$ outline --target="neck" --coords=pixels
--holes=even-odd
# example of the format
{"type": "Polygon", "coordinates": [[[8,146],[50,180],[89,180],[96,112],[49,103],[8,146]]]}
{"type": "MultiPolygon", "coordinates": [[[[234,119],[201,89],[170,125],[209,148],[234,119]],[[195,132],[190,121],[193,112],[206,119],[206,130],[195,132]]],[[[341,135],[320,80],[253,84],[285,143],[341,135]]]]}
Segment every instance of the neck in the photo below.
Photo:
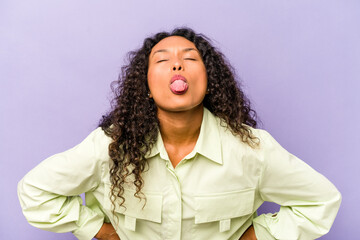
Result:
{"type": "Polygon", "coordinates": [[[203,105],[201,104],[195,108],[188,111],[176,112],[169,112],[158,109],[158,116],[160,123],[160,132],[164,143],[166,143],[179,146],[188,144],[192,142],[196,142],[199,135],[203,116],[203,105]]]}

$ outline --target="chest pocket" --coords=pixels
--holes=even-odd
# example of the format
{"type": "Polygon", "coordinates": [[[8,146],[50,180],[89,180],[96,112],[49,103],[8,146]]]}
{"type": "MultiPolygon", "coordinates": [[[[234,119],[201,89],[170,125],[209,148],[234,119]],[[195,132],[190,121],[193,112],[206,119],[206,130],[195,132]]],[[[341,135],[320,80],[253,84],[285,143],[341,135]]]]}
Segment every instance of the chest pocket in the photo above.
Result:
{"type": "Polygon", "coordinates": [[[255,192],[255,187],[250,189],[221,193],[214,194],[208,195],[201,195],[195,196],[195,224],[209,223],[219,221],[219,231],[224,232],[230,230],[231,226],[231,219],[249,215],[253,213],[254,200],[255,192]]]}
{"type": "MultiPolygon", "coordinates": [[[[125,202],[121,208],[118,204],[121,199],[116,199],[115,204],[115,212],[120,221],[119,227],[122,226],[126,229],[134,232],[138,232],[136,225],[140,222],[147,223],[161,223],[162,219],[162,195],[155,193],[143,192],[146,197],[146,205],[144,199],[141,200],[133,195],[137,192],[132,189],[124,189],[123,197],[125,198],[125,202]]],[[[113,206],[111,202],[109,197],[110,187],[110,183],[106,183],[105,186],[104,203],[104,207],[109,210],[113,209],[113,206]]]]}

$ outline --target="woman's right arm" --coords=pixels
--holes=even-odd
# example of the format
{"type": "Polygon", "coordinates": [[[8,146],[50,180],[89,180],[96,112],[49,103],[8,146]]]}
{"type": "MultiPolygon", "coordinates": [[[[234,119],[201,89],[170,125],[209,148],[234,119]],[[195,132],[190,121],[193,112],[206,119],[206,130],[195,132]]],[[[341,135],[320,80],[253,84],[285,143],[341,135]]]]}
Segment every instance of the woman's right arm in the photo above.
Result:
{"type": "Polygon", "coordinates": [[[108,159],[108,146],[111,139],[105,135],[101,128],[97,128],[83,141],[73,148],[61,153],[52,156],[46,159],[28,173],[18,184],[18,194],[23,213],[30,224],[38,228],[55,232],[72,232],[78,239],[91,239],[98,233],[104,222],[104,216],[86,206],[82,205],[82,200],[79,194],[95,190],[101,181],[102,173],[102,165],[106,163],[108,159]]]}
{"type": "Polygon", "coordinates": [[[120,240],[120,239],[117,234],[113,226],[109,223],[104,223],[97,234],[96,234],[95,238],[99,240],[120,240]]]}

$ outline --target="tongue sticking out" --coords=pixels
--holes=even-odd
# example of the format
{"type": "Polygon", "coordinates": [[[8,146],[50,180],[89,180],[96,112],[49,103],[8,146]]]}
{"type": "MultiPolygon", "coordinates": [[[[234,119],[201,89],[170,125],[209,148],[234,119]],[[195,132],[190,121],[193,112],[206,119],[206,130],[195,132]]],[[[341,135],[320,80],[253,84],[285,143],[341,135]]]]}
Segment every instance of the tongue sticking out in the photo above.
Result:
{"type": "Polygon", "coordinates": [[[186,92],[188,88],[188,84],[185,81],[181,80],[175,80],[170,86],[171,91],[176,94],[182,94],[186,92]]]}

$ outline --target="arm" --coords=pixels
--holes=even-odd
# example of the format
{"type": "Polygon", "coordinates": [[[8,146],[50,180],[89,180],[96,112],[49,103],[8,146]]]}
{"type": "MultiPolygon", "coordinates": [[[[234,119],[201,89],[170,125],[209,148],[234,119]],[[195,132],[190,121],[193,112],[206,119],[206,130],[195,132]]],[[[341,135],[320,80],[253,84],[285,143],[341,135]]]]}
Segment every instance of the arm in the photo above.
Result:
{"type": "Polygon", "coordinates": [[[104,223],[97,234],[95,236],[96,239],[101,240],[120,240],[120,239],[117,234],[113,226],[109,223],[104,223]]]}
{"type": "Polygon", "coordinates": [[[71,149],[61,153],[51,156],[42,162],[28,173],[18,184],[18,195],[23,212],[29,223],[35,227],[54,232],[71,232],[80,239],[92,239],[102,226],[104,221],[104,216],[86,206],[82,205],[81,193],[95,190],[101,181],[102,164],[106,158],[109,140],[99,127],[89,135],[83,142],[71,149]]]}
{"type": "Polygon", "coordinates": [[[258,239],[315,239],[325,234],[329,231],[337,213],[341,202],[341,195],[332,183],[305,163],[293,155],[289,153],[283,148],[265,131],[261,131],[261,155],[264,162],[262,176],[259,183],[259,188],[260,194],[263,200],[273,202],[281,205],[280,210],[276,215],[270,214],[263,214],[253,220],[256,235],[258,239]]]}
{"type": "Polygon", "coordinates": [[[251,225],[244,233],[239,240],[257,240],[255,233],[254,227],[251,225]]]}

